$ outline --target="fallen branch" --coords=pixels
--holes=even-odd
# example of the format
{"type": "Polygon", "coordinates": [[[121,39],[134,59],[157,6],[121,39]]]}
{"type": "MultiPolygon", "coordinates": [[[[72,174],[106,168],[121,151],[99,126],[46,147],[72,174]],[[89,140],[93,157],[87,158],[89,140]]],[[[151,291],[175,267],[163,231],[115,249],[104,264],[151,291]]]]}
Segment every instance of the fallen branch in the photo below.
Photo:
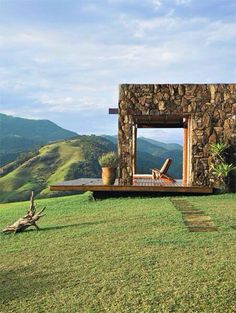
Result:
{"type": "Polygon", "coordinates": [[[18,220],[13,224],[8,226],[4,229],[3,230],[4,233],[15,233],[23,231],[28,228],[28,227],[33,226],[38,230],[39,230],[39,228],[36,223],[41,217],[45,215],[46,214],[42,214],[46,207],[44,207],[41,211],[37,212],[36,211],[36,207],[34,203],[34,194],[32,190],[29,209],[26,215],[18,220]]]}

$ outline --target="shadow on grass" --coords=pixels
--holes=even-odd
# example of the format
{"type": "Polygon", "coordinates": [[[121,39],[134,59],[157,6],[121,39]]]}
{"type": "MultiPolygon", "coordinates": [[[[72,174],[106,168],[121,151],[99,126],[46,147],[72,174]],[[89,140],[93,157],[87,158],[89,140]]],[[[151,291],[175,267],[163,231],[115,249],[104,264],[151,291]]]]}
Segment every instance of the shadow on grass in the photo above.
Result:
{"type": "Polygon", "coordinates": [[[1,287],[0,292],[0,307],[2,303],[7,306],[7,303],[13,300],[20,299],[28,298],[32,297],[32,290],[42,294],[42,296],[46,292],[51,292],[55,291],[58,287],[55,283],[51,278],[51,274],[48,273],[46,274],[36,270],[32,267],[28,266],[27,268],[23,267],[24,268],[19,268],[12,270],[2,270],[0,280],[1,287]]]}
{"type": "MultiPolygon", "coordinates": [[[[106,222],[104,221],[100,221],[96,222],[89,222],[73,224],[60,225],[54,226],[50,226],[42,228],[41,227],[39,231],[43,231],[54,230],[67,228],[78,227],[85,227],[94,225],[98,225],[106,222]]],[[[31,230],[33,230],[32,228],[31,230]]]]}
{"type": "MultiPolygon", "coordinates": [[[[73,224],[59,225],[44,227],[40,227],[40,225],[39,224],[40,229],[38,230],[34,228],[30,228],[25,230],[21,232],[19,232],[15,235],[18,235],[31,232],[39,232],[46,231],[63,229],[68,228],[81,227],[85,227],[102,224],[106,222],[107,221],[99,221],[95,222],[89,222],[79,223],[73,224]]],[[[0,237],[5,236],[14,235],[14,233],[5,233],[1,232],[0,235],[0,237]]]]}

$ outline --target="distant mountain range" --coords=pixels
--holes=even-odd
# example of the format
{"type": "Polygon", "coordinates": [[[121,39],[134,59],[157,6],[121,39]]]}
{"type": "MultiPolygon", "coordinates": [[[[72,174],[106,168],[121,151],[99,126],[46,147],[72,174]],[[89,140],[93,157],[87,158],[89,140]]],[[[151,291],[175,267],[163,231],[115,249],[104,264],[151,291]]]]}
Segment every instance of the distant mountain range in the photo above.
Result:
{"type": "Polygon", "coordinates": [[[174,143],[165,143],[155,140],[148,138],[143,137],[139,137],[138,140],[142,140],[142,139],[154,145],[155,146],[160,147],[164,149],[169,151],[178,150],[182,150],[182,146],[180,144],[174,143]]]}
{"type": "MultiPolygon", "coordinates": [[[[82,177],[101,177],[101,171],[98,161],[98,157],[102,154],[109,151],[117,151],[117,136],[97,136],[93,135],[89,136],[80,136],[75,133],[66,130],[49,121],[42,120],[38,121],[12,117],[0,114],[0,154],[11,161],[0,168],[0,201],[3,202],[25,200],[29,198],[30,191],[33,189],[38,197],[47,197],[55,195],[65,194],[64,192],[52,193],[49,189],[49,185],[61,181],[74,179],[82,177]]],[[[156,167],[160,168],[166,158],[170,157],[174,160],[169,171],[170,175],[176,178],[181,178],[182,170],[182,146],[177,144],[162,143],[154,140],[142,137],[137,139],[137,173],[150,173],[152,168],[156,167]]]]}
{"type": "Polygon", "coordinates": [[[10,116],[0,113],[0,166],[1,166],[15,160],[19,154],[19,153],[29,151],[36,149],[40,146],[49,142],[64,139],[70,138],[77,135],[76,133],[67,130],[60,127],[54,123],[48,120],[34,120],[10,116]]]}
{"type": "MultiPolygon", "coordinates": [[[[153,152],[153,150],[157,151],[156,148],[157,147],[159,152],[169,151],[176,150],[181,150],[182,152],[182,147],[180,144],[174,143],[166,143],[162,142],[152,139],[144,137],[138,137],[137,139],[137,143],[138,149],[142,150],[141,151],[147,148],[153,152]],[[149,146],[148,144],[149,142],[149,146]]],[[[118,137],[117,135],[112,136],[110,135],[103,135],[102,136],[117,145],[118,137]]]]}

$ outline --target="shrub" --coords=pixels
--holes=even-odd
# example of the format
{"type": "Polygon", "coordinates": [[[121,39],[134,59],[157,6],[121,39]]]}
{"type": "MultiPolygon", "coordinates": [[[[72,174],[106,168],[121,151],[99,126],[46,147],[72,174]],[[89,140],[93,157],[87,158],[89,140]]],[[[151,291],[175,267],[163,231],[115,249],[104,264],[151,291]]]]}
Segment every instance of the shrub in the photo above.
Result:
{"type": "Polygon", "coordinates": [[[229,173],[229,172],[233,170],[234,168],[233,164],[228,164],[223,162],[218,164],[214,164],[211,166],[212,174],[221,179],[224,179],[229,173]]]}
{"type": "Polygon", "coordinates": [[[226,163],[225,158],[225,152],[228,148],[230,146],[222,142],[218,142],[220,143],[214,143],[210,145],[209,150],[211,157],[211,161],[210,168],[211,172],[215,178],[217,180],[214,182],[218,182],[219,186],[222,191],[223,192],[227,191],[228,187],[228,182],[227,178],[230,171],[231,172],[234,168],[233,164],[230,164],[226,163]]]}
{"type": "Polygon", "coordinates": [[[118,158],[116,153],[114,152],[107,152],[109,153],[102,154],[102,155],[98,160],[99,163],[101,167],[117,167],[118,163],[118,158]]]}
{"type": "Polygon", "coordinates": [[[209,150],[211,156],[215,159],[224,161],[224,160],[223,156],[225,151],[229,146],[229,145],[222,142],[218,142],[220,143],[214,143],[210,145],[209,150]]]}

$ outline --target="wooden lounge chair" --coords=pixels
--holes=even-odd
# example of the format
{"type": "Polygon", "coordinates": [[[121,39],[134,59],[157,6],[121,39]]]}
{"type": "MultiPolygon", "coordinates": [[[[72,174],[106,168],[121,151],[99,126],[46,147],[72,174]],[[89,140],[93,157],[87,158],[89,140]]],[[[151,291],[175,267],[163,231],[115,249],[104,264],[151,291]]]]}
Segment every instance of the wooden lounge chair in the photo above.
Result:
{"type": "Polygon", "coordinates": [[[133,177],[133,181],[135,181],[137,179],[159,179],[165,181],[166,183],[170,183],[175,182],[175,178],[174,180],[171,176],[167,175],[167,172],[171,164],[172,160],[172,159],[167,158],[169,159],[166,159],[161,168],[162,169],[158,169],[156,168],[152,169],[152,174],[134,174],[133,177]]]}
{"type": "Polygon", "coordinates": [[[157,168],[152,169],[152,175],[153,179],[159,179],[164,181],[167,182],[172,183],[170,182],[175,182],[175,178],[174,180],[171,176],[167,175],[167,172],[172,162],[172,159],[168,158],[169,159],[166,159],[161,169],[157,169],[157,168]]]}

